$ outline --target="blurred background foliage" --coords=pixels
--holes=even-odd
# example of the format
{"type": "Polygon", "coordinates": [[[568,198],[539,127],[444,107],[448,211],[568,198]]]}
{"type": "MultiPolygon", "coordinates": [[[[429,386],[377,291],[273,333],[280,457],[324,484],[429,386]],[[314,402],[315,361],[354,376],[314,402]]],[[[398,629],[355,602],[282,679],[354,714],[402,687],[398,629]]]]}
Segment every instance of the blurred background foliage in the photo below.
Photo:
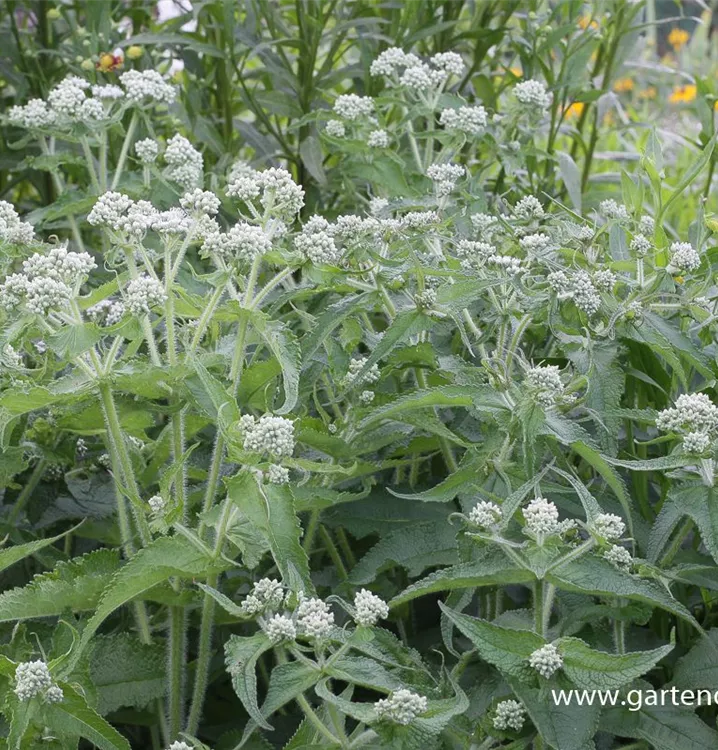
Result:
{"type": "MultiPolygon", "coordinates": [[[[501,113],[501,92],[521,78],[543,79],[554,95],[550,121],[522,149],[511,178],[527,189],[540,190],[562,201],[579,191],[584,209],[621,190],[621,171],[633,174],[654,127],[663,143],[667,181],[677,181],[713,135],[718,50],[713,9],[705,2],[622,2],[483,0],[197,0],[127,1],[20,2],[4,0],[0,23],[0,96],[2,109],[41,96],[68,73],[95,76],[98,82],[112,82],[123,70],[152,68],[171,73],[182,89],[168,126],[190,134],[202,145],[207,169],[223,174],[240,158],[258,167],[280,163],[288,166],[309,194],[305,214],[346,212],[357,198],[345,189],[347,161],[371,161],[365,155],[337,147],[321,135],[335,96],[347,92],[379,96],[380,81],[369,74],[370,63],[385,47],[396,46],[425,55],[451,50],[461,52],[470,66],[455,93],[501,113]]],[[[35,162],[21,135],[5,130],[0,158],[0,196],[29,210],[56,200],[51,175],[35,162]]],[[[491,152],[476,152],[474,159],[485,162],[485,196],[503,196],[509,188],[504,164],[491,152]]],[[[402,189],[401,171],[412,166],[400,164],[381,175],[382,181],[396,179],[395,194],[402,189]]],[[[702,189],[710,202],[714,170],[711,164],[702,189]]],[[[667,219],[681,223],[681,201],[667,219]]],[[[368,167],[367,182],[378,177],[368,167]]]]}

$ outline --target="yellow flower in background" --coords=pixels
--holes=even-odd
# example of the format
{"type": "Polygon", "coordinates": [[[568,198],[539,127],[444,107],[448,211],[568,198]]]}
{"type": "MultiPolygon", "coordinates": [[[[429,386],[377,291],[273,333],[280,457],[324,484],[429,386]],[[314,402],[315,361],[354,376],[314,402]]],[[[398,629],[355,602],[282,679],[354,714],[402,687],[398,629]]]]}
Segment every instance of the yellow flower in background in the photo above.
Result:
{"type": "Polygon", "coordinates": [[[714,104],[714,110],[718,110],[718,100],[716,100],[714,104]]]}
{"type": "Polygon", "coordinates": [[[691,84],[684,85],[675,87],[669,97],[669,102],[674,104],[677,103],[690,103],[696,98],[697,92],[697,86],[691,84]]]}
{"type": "Polygon", "coordinates": [[[673,47],[676,52],[680,51],[690,39],[690,35],[688,31],[680,28],[673,28],[670,32],[667,39],[670,45],[673,47]]]}
{"type": "Polygon", "coordinates": [[[523,76],[523,72],[521,68],[514,66],[509,69],[509,70],[514,76],[519,77],[519,78],[523,76]]]}
{"type": "Polygon", "coordinates": [[[138,45],[131,45],[127,50],[127,57],[133,60],[138,59],[142,56],[144,52],[142,47],[138,45]]]}
{"type": "Polygon", "coordinates": [[[603,125],[609,127],[615,124],[615,119],[613,111],[609,111],[604,114],[603,120],[603,125]]]}
{"type": "Polygon", "coordinates": [[[567,120],[576,119],[580,117],[584,110],[585,106],[584,102],[573,102],[565,111],[565,115],[567,120]]]}
{"type": "Polygon", "coordinates": [[[635,84],[632,78],[625,77],[627,78],[621,78],[617,80],[614,85],[613,90],[618,93],[624,93],[633,91],[635,84]]]}
{"type": "Polygon", "coordinates": [[[585,30],[590,26],[591,29],[598,29],[599,27],[597,21],[592,19],[587,16],[580,16],[577,22],[579,27],[583,30],[585,30]]]}
{"type": "Polygon", "coordinates": [[[638,97],[645,100],[652,100],[656,98],[657,94],[657,90],[655,86],[650,86],[645,89],[639,92],[638,97]]]}

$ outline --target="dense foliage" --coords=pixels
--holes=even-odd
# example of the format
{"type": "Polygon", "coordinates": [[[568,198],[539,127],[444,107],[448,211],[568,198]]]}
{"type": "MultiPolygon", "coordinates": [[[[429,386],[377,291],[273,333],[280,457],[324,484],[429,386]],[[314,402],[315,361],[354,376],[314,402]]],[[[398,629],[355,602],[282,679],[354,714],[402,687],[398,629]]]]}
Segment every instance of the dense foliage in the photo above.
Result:
{"type": "Polygon", "coordinates": [[[717,708],[627,701],[625,696],[665,688],[718,690],[718,642],[713,601],[718,588],[716,291],[712,207],[715,134],[711,80],[694,78],[670,96],[693,109],[664,111],[655,100],[672,60],[656,61],[656,47],[668,45],[687,64],[711,45],[703,27],[657,16],[655,3],[504,2],[200,2],[163,21],[143,2],[6,2],[0,37],[11,55],[0,65],[3,151],[0,190],[0,568],[0,745],[5,748],[348,749],[715,750],[717,708]],[[552,689],[618,690],[622,705],[556,705],[552,689]],[[651,71],[653,96],[640,97],[630,57],[651,71]]]}

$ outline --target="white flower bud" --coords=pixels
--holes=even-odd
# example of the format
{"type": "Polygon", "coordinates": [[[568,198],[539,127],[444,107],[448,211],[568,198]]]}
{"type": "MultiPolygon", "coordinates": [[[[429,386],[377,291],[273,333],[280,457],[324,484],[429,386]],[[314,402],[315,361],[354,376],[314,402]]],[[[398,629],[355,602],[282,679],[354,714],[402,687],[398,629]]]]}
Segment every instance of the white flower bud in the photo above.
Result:
{"type": "Polygon", "coordinates": [[[620,538],[625,531],[625,524],[619,516],[612,514],[603,513],[598,515],[593,521],[592,526],[592,530],[599,536],[610,541],[620,538]]]}
{"type": "Polygon", "coordinates": [[[529,658],[529,665],[543,677],[548,679],[563,666],[563,659],[553,644],[548,644],[532,652],[529,658]]]}
{"type": "Polygon", "coordinates": [[[350,121],[357,120],[361,118],[368,118],[372,116],[374,109],[374,100],[370,97],[362,97],[355,94],[347,94],[338,96],[334,105],[334,111],[338,116],[350,121]]]}
{"type": "Polygon", "coordinates": [[[518,732],[522,729],[525,719],[525,710],[522,704],[514,700],[506,700],[501,702],[497,705],[493,722],[494,728],[500,731],[512,730],[518,732]]]}
{"type": "Polygon", "coordinates": [[[277,643],[286,640],[295,640],[297,633],[297,629],[292,619],[284,615],[275,614],[267,621],[264,628],[267,635],[272,642],[277,643]]]}
{"type": "Polygon", "coordinates": [[[264,414],[257,421],[250,415],[244,415],[240,421],[240,428],[244,434],[243,446],[246,451],[259,452],[265,452],[275,457],[291,456],[294,450],[294,426],[292,421],[282,417],[264,414]]]}
{"type": "Polygon", "coordinates": [[[135,143],[135,152],[139,160],[144,164],[151,164],[156,160],[159,154],[159,145],[153,138],[146,138],[135,143]]]}
{"type": "Polygon", "coordinates": [[[520,104],[529,109],[541,111],[545,110],[551,105],[552,99],[551,94],[546,91],[544,84],[538,81],[530,79],[519,83],[514,87],[513,92],[516,99],[520,104]]]}
{"type": "Polygon", "coordinates": [[[393,692],[389,698],[378,700],[374,705],[377,716],[380,720],[384,720],[405,726],[410,724],[415,718],[428,710],[428,702],[427,698],[411,691],[406,689],[401,689],[393,692]]]}
{"type": "Polygon", "coordinates": [[[131,314],[138,316],[149,314],[151,308],[162,304],[166,301],[167,297],[161,282],[146,275],[144,275],[130,281],[126,288],[125,299],[126,307],[131,314]]]}
{"type": "Polygon", "coordinates": [[[544,210],[538,198],[532,195],[527,195],[516,203],[513,209],[515,216],[522,219],[539,219],[544,217],[544,210]]]}
{"type": "Polygon", "coordinates": [[[52,679],[47,664],[41,660],[31,661],[18,664],[15,671],[15,680],[16,686],[14,690],[15,693],[21,701],[27,701],[44,692],[53,685],[52,679]]]}
{"type": "Polygon", "coordinates": [[[633,559],[629,551],[622,547],[617,545],[613,545],[608,550],[604,552],[603,557],[616,567],[629,572],[633,564],[633,559]]]}
{"type": "Polygon", "coordinates": [[[334,624],[334,614],[329,610],[329,606],[319,598],[302,599],[296,611],[297,617],[297,625],[300,632],[308,637],[321,639],[329,634],[334,624]]]}
{"type": "Polygon", "coordinates": [[[500,507],[495,503],[488,501],[479,501],[471,510],[468,517],[471,524],[484,528],[489,528],[495,525],[502,519],[502,515],[500,507]]]}
{"type": "Polygon", "coordinates": [[[673,242],[670,247],[670,258],[669,270],[678,271],[693,271],[699,268],[701,264],[701,257],[689,242],[673,242]]]}
{"type": "Polygon", "coordinates": [[[389,608],[387,603],[382,599],[366,589],[363,589],[356,594],[354,599],[355,615],[354,619],[358,625],[365,626],[373,626],[381,619],[386,619],[389,614],[389,608]]]}

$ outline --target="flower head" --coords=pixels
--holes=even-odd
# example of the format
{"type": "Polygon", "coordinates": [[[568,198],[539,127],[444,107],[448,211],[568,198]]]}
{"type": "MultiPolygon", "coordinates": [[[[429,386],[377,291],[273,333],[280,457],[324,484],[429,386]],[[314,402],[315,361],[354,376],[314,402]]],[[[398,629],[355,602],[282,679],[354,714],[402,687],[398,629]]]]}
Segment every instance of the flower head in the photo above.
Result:
{"type": "Polygon", "coordinates": [[[548,644],[532,652],[529,658],[529,665],[543,677],[548,679],[563,666],[563,659],[553,644],[548,644]]]}
{"type": "Polygon", "coordinates": [[[367,590],[363,589],[356,594],[354,599],[355,615],[355,619],[358,625],[367,626],[373,626],[381,619],[386,619],[389,614],[389,609],[388,605],[384,600],[367,590]]]}
{"type": "Polygon", "coordinates": [[[350,121],[372,117],[374,110],[374,100],[370,97],[364,97],[353,94],[346,94],[338,96],[334,105],[334,111],[338,116],[350,121]]]}
{"type": "Polygon", "coordinates": [[[291,420],[268,414],[264,414],[257,420],[250,415],[244,415],[240,421],[240,427],[244,434],[244,449],[253,452],[265,452],[275,457],[291,456],[294,450],[294,426],[291,420]]]}
{"type": "Polygon", "coordinates": [[[484,528],[489,528],[496,525],[502,519],[501,508],[496,504],[489,501],[479,501],[471,510],[468,517],[471,524],[484,528]]]}
{"type": "Polygon", "coordinates": [[[520,105],[529,110],[541,112],[545,110],[551,105],[552,99],[551,94],[547,92],[543,83],[530,79],[516,84],[513,90],[513,94],[520,105]]]}
{"type": "Polygon", "coordinates": [[[275,614],[267,621],[264,627],[266,634],[272,642],[277,643],[287,640],[294,640],[297,634],[297,630],[295,624],[291,618],[285,615],[275,614]]]}
{"type": "Polygon", "coordinates": [[[428,702],[427,698],[411,691],[406,689],[400,689],[392,693],[389,698],[378,700],[374,705],[377,716],[380,720],[384,720],[405,726],[410,724],[417,717],[428,710],[428,702]]]}
{"type": "Polygon", "coordinates": [[[442,111],[439,121],[446,129],[457,131],[476,136],[480,135],[485,131],[488,121],[487,113],[483,106],[463,106],[457,109],[447,108],[442,111]]]}
{"type": "Polygon", "coordinates": [[[176,97],[176,88],[167,82],[157,71],[149,69],[144,71],[128,70],[120,75],[119,80],[124,87],[128,101],[134,104],[139,104],[147,100],[153,103],[162,103],[169,104],[173,102],[176,97]]]}
{"type": "Polygon", "coordinates": [[[312,638],[322,638],[329,634],[334,624],[334,614],[329,610],[329,606],[323,601],[317,598],[309,598],[301,601],[296,611],[298,628],[301,633],[312,638]]]}
{"type": "Polygon", "coordinates": [[[514,700],[506,700],[501,702],[497,705],[493,722],[494,728],[500,731],[505,731],[509,729],[516,731],[521,731],[525,720],[525,710],[522,704],[514,700]]]}
{"type": "Polygon", "coordinates": [[[592,529],[596,534],[604,539],[611,541],[618,539],[622,536],[625,530],[625,524],[619,516],[612,514],[603,513],[598,515],[593,521],[592,525],[592,529]]]}
{"type": "Polygon", "coordinates": [[[15,671],[15,693],[21,701],[27,701],[38,695],[43,694],[54,685],[47,664],[41,660],[31,661],[18,664],[15,671]]]}
{"type": "Polygon", "coordinates": [[[669,270],[676,271],[693,271],[698,269],[701,264],[701,257],[689,242],[673,242],[670,247],[670,259],[669,270]]]}
{"type": "Polygon", "coordinates": [[[149,314],[153,307],[163,304],[167,298],[164,288],[161,282],[146,275],[143,275],[131,280],[127,286],[125,294],[125,304],[128,311],[132,314],[138,316],[149,314]]]}
{"type": "Polygon", "coordinates": [[[203,170],[203,160],[201,155],[192,145],[186,137],[176,133],[168,142],[164,155],[164,160],[168,166],[167,171],[168,178],[178,183],[188,190],[194,188],[201,182],[203,170]]]}

